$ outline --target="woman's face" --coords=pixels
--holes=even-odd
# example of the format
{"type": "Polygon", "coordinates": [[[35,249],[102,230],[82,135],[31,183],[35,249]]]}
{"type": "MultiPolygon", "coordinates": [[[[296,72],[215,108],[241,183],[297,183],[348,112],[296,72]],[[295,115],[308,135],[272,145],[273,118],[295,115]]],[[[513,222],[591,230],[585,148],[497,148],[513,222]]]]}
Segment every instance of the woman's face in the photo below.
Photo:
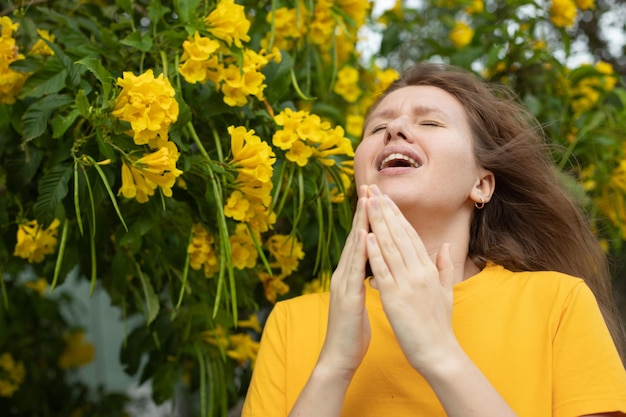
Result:
{"type": "Polygon", "coordinates": [[[366,122],[362,141],[356,150],[354,164],[356,186],[375,184],[404,210],[434,209],[436,213],[471,207],[481,194],[474,188],[486,171],[476,165],[471,133],[465,109],[455,97],[440,88],[431,86],[409,86],[398,89],[386,96],[373,111],[366,122]]]}

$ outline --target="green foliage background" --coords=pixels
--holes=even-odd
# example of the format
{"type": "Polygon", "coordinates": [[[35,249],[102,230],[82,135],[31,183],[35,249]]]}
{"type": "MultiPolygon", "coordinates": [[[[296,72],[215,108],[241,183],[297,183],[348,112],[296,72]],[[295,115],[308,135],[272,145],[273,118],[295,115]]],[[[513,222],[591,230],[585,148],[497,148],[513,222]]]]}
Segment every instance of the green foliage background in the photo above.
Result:
{"type": "Polygon", "coordinates": [[[224,205],[235,185],[237,169],[231,163],[229,126],[245,126],[268,143],[279,128],[272,116],[287,108],[306,110],[335,126],[342,126],[355,147],[359,138],[358,124],[379,88],[389,82],[391,73],[419,60],[442,61],[465,67],[492,81],[511,85],[543,124],[566,183],[590,212],[590,221],[613,258],[620,259],[626,232],[626,164],[623,141],[626,123],[626,91],[618,67],[600,63],[591,52],[588,63],[576,61],[572,42],[581,31],[581,19],[607,14],[609,5],[567,3],[576,17],[571,26],[555,25],[553,3],[512,0],[501,2],[446,1],[402,2],[375,19],[365,1],[238,1],[245,9],[250,38],[241,49],[221,40],[223,51],[241,65],[245,48],[260,51],[267,41],[281,47],[282,60],[264,65],[264,98],[250,96],[244,106],[228,106],[214,83],[190,83],[177,71],[183,55],[183,43],[199,31],[210,38],[204,18],[217,8],[217,0],[55,1],[43,2],[0,2],[2,14],[21,26],[12,34],[24,58],[11,63],[11,70],[29,76],[12,101],[0,105],[0,261],[2,289],[0,353],[7,352],[27,366],[24,381],[13,395],[0,398],[0,408],[15,416],[80,415],[120,415],[126,398],[116,393],[90,393],[56,362],[63,349],[62,335],[70,326],[57,312],[70,297],[52,300],[48,294],[41,297],[24,285],[23,272],[45,279],[54,293],[72,271],[109,295],[124,314],[123,320],[143,315],[143,324],[129,330],[119,356],[127,372],[141,381],[152,381],[153,397],[157,404],[174,397],[181,389],[198,414],[225,415],[245,394],[254,359],[254,344],[244,361],[233,357],[230,336],[245,334],[258,341],[259,332],[240,322],[253,313],[262,319],[272,305],[258,273],[278,273],[265,242],[274,234],[295,236],[305,254],[296,271],[279,279],[291,289],[277,298],[291,297],[326,284],[350,224],[351,197],[341,180],[341,164],[350,158],[338,154],[332,167],[312,157],[303,167],[288,159],[285,151],[273,146],[276,157],[272,180],[276,223],[255,242],[257,257],[253,267],[234,268],[229,240],[238,222],[224,215],[224,205]],[[124,123],[111,114],[121,90],[116,81],[127,71],[137,75],[149,70],[165,75],[174,88],[180,112],[168,135],[181,152],[176,166],[183,172],[170,198],[159,191],[144,204],[120,196],[122,155],[116,148],[135,149],[124,123]],[[60,220],[57,246],[41,263],[14,256],[19,223],[35,219],[46,228],[56,218],[60,220]],[[194,224],[202,224],[215,238],[215,248],[221,267],[212,279],[190,267],[189,245],[194,224]],[[360,28],[367,24],[382,35],[381,49],[365,60],[355,49],[360,28]],[[44,56],[26,53],[39,40],[38,29],[48,30],[55,38],[47,43],[55,54],[44,56]],[[293,9],[302,21],[286,29],[271,14],[281,8],[293,9]],[[459,38],[452,34],[460,21],[466,25],[459,38]],[[327,42],[319,42],[321,27],[329,30],[327,42]]]}

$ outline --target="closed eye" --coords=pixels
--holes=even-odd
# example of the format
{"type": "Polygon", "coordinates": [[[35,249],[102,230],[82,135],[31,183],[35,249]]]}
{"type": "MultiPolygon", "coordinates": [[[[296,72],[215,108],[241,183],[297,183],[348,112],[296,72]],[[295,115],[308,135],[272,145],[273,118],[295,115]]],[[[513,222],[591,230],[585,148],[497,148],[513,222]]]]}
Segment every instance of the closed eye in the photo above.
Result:
{"type": "Polygon", "coordinates": [[[430,120],[428,120],[420,122],[420,125],[425,126],[443,127],[442,123],[430,120]]]}
{"type": "Polygon", "coordinates": [[[386,129],[386,125],[380,125],[375,127],[371,130],[371,134],[377,133],[379,131],[386,129]]]}

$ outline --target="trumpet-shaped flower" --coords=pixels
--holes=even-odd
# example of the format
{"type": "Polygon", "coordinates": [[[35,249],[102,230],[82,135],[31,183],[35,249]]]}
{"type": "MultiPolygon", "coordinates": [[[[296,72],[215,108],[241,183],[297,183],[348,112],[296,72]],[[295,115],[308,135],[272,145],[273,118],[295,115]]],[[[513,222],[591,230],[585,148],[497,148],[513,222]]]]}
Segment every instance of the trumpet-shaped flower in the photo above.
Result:
{"type": "Polygon", "coordinates": [[[231,164],[238,169],[239,175],[239,180],[254,179],[262,183],[266,183],[270,182],[274,164],[276,160],[275,155],[270,145],[262,140],[256,135],[254,130],[248,130],[244,127],[240,126],[239,127],[229,126],[228,131],[231,137],[231,145],[232,157],[231,164]]]}
{"type": "Polygon", "coordinates": [[[154,148],[158,139],[167,140],[170,125],[178,119],[179,107],[175,97],[175,92],[168,80],[161,73],[156,79],[151,69],[137,77],[131,72],[123,72],[123,78],[118,78],[117,83],[122,89],[116,100],[112,114],[119,119],[130,123],[134,141],[137,145],[148,144],[154,148]]]}
{"type": "Polygon", "coordinates": [[[17,241],[14,252],[14,255],[28,260],[29,264],[42,262],[46,255],[54,253],[57,242],[58,227],[60,223],[59,219],[55,219],[45,230],[40,226],[36,220],[33,220],[19,225],[17,233],[17,241]]]}
{"type": "Polygon", "coordinates": [[[312,147],[308,146],[301,140],[296,141],[285,155],[288,160],[297,164],[302,167],[307,165],[309,159],[313,154],[314,151],[312,147]]]}
{"type": "Polygon", "coordinates": [[[246,18],[244,7],[240,5],[235,4],[233,0],[220,0],[216,7],[205,19],[209,31],[213,36],[226,42],[229,46],[233,44],[239,48],[243,48],[242,41],[247,42],[251,39],[247,34],[250,27],[250,21],[246,18]]]}
{"type": "Polygon", "coordinates": [[[122,185],[118,193],[127,198],[135,198],[139,203],[143,203],[147,202],[150,196],[154,195],[154,191],[158,186],[166,197],[172,197],[172,192],[171,187],[175,184],[176,178],[184,172],[176,168],[176,164],[179,154],[175,145],[171,142],[167,142],[155,152],[149,153],[138,159],[128,158],[122,165],[122,185]]]}

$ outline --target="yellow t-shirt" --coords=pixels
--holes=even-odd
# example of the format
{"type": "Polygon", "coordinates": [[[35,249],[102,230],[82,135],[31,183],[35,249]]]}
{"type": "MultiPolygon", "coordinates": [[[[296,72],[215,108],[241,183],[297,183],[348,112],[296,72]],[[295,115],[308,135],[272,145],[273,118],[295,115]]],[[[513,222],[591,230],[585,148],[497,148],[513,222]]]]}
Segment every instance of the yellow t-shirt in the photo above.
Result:
{"type": "MultiPolygon", "coordinates": [[[[593,295],[581,279],[554,272],[512,272],[494,264],[454,287],[453,327],[456,335],[464,350],[513,409],[519,417],[569,417],[618,411],[626,414],[626,374],[593,295]]],[[[267,320],[251,383],[244,406],[242,417],[286,417],[305,384],[316,362],[324,340],[327,323],[329,298],[327,293],[306,295],[278,303],[267,320]]],[[[421,375],[410,367],[399,346],[383,311],[378,292],[368,285],[366,304],[373,334],[368,350],[346,394],[342,417],[392,416],[397,417],[444,417],[445,413],[434,393],[421,375]]]]}

